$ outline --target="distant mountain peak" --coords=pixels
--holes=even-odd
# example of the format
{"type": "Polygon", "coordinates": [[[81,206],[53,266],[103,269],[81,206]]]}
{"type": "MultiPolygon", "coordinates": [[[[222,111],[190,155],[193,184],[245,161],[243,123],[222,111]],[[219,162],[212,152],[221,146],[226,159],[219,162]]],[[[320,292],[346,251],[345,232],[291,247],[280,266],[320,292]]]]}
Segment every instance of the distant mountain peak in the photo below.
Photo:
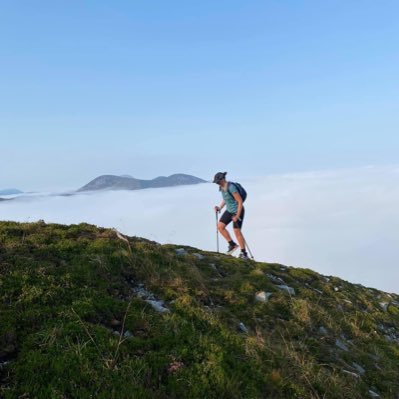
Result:
{"type": "Polygon", "coordinates": [[[21,194],[24,192],[18,189],[12,188],[8,188],[10,189],[4,189],[0,190],[0,195],[12,195],[21,194]]]}
{"type": "Polygon", "coordinates": [[[188,174],[179,173],[168,176],[159,176],[151,180],[136,179],[128,175],[117,176],[115,175],[100,175],[78,190],[79,192],[86,191],[109,190],[139,190],[147,188],[154,188],[169,187],[183,185],[190,185],[204,183],[207,181],[188,174]]]}

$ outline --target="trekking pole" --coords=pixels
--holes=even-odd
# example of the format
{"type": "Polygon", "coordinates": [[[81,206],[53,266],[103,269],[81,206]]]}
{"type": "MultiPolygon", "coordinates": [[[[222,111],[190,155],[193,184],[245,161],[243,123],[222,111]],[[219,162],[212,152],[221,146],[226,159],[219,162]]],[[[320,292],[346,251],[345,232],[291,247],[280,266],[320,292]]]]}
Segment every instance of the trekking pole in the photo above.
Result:
{"type": "MultiPolygon", "coordinates": [[[[241,231],[242,236],[244,240],[244,243],[250,254],[252,260],[254,260],[254,257],[251,251],[245,238],[241,231]]],[[[240,221],[242,221],[242,219],[240,218],[237,219],[240,221]]]]}
{"type": "Polygon", "coordinates": [[[219,252],[219,238],[218,221],[218,211],[215,212],[216,220],[216,233],[217,249],[218,254],[219,252]]]}
{"type": "Polygon", "coordinates": [[[244,239],[244,241],[246,248],[247,248],[252,260],[254,260],[254,257],[251,250],[250,249],[249,245],[248,245],[247,241],[242,233],[241,231],[241,233],[244,239]]]}
{"type": "Polygon", "coordinates": [[[248,245],[247,240],[246,241],[244,237],[245,245],[248,249],[249,254],[251,255],[251,259],[254,260],[255,260],[255,259],[253,255],[251,250],[248,245]]]}

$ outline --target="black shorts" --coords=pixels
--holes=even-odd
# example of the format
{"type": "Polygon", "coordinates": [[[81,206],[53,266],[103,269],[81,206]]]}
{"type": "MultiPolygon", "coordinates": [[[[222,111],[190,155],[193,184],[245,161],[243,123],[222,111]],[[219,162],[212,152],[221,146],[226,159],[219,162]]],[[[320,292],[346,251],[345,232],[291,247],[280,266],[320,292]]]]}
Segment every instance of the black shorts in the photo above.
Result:
{"type": "MultiPolygon", "coordinates": [[[[220,222],[226,225],[226,226],[231,222],[234,215],[234,214],[231,213],[227,211],[225,211],[222,215],[220,219],[220,222]]],[[[233,223],[233,227],[236,228],[241,229],[242,227],[243,222],[245,214],[245,211],[243,207],[241,213],[239,220],[238,221],[233,223]]]]}

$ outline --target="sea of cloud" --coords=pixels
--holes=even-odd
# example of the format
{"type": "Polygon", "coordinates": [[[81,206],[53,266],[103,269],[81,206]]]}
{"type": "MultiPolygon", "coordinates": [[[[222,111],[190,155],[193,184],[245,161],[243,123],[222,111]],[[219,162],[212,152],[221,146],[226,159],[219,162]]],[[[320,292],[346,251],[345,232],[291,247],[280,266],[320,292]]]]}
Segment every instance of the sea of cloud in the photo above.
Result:
{"type": "MultiPolygon", "coordinates": [[[[273,175],[240,181],[248,191],[244,232],[249,245],[257,260],[310,268],[327,275],[336,275],[347,280],[399,294],[399,167],[367,167],[358,169],[273,175]]],[[[114,227],[126,234],[140,236],[163,243],[184,244],[208,250],[216,250],[216,222],[213,206],[220,203],[220,195],[215,185],[210,184],[130,191],[113,191],[86,193],[70,196],[49,195],[22,197],[0,203],[0,220],[31,221],[43,219],[47,222],[74,223],[86,222],[108,227],[114,227]]],[[[221,247],[224,251],[225,244],[221,239],[221,247]]]]}

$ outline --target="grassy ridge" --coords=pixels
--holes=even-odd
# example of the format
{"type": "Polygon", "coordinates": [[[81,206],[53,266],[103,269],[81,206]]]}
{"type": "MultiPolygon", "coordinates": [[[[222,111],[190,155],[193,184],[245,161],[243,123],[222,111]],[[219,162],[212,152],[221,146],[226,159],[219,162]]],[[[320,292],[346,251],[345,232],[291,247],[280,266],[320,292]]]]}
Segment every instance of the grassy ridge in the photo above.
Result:
{"type": "Polygon", "coordinates": [[[396,398],[399,393],[399,297],[349,283],[334,277],[327,278],[307,269],[289,268],[276,264],[246,262],[222,255],[202,252],[188,247],[179,256],[175,246],[163,245],[137,238],[119,239],[114,231],[85,224],[67,226],[41,223],[27,224],[0,221],[0,398],[8,398],[262,398],[367,398],[376,393],[382,398],[396,398]],[[257,302],[254,297],[259,290],[273,294],[266,302],[257,302]],[[150,301],[164,300],[165,313],[155,310],[150,301]],[[283,283],[295,289],[295,296],[278,287],[283,283]]]}

